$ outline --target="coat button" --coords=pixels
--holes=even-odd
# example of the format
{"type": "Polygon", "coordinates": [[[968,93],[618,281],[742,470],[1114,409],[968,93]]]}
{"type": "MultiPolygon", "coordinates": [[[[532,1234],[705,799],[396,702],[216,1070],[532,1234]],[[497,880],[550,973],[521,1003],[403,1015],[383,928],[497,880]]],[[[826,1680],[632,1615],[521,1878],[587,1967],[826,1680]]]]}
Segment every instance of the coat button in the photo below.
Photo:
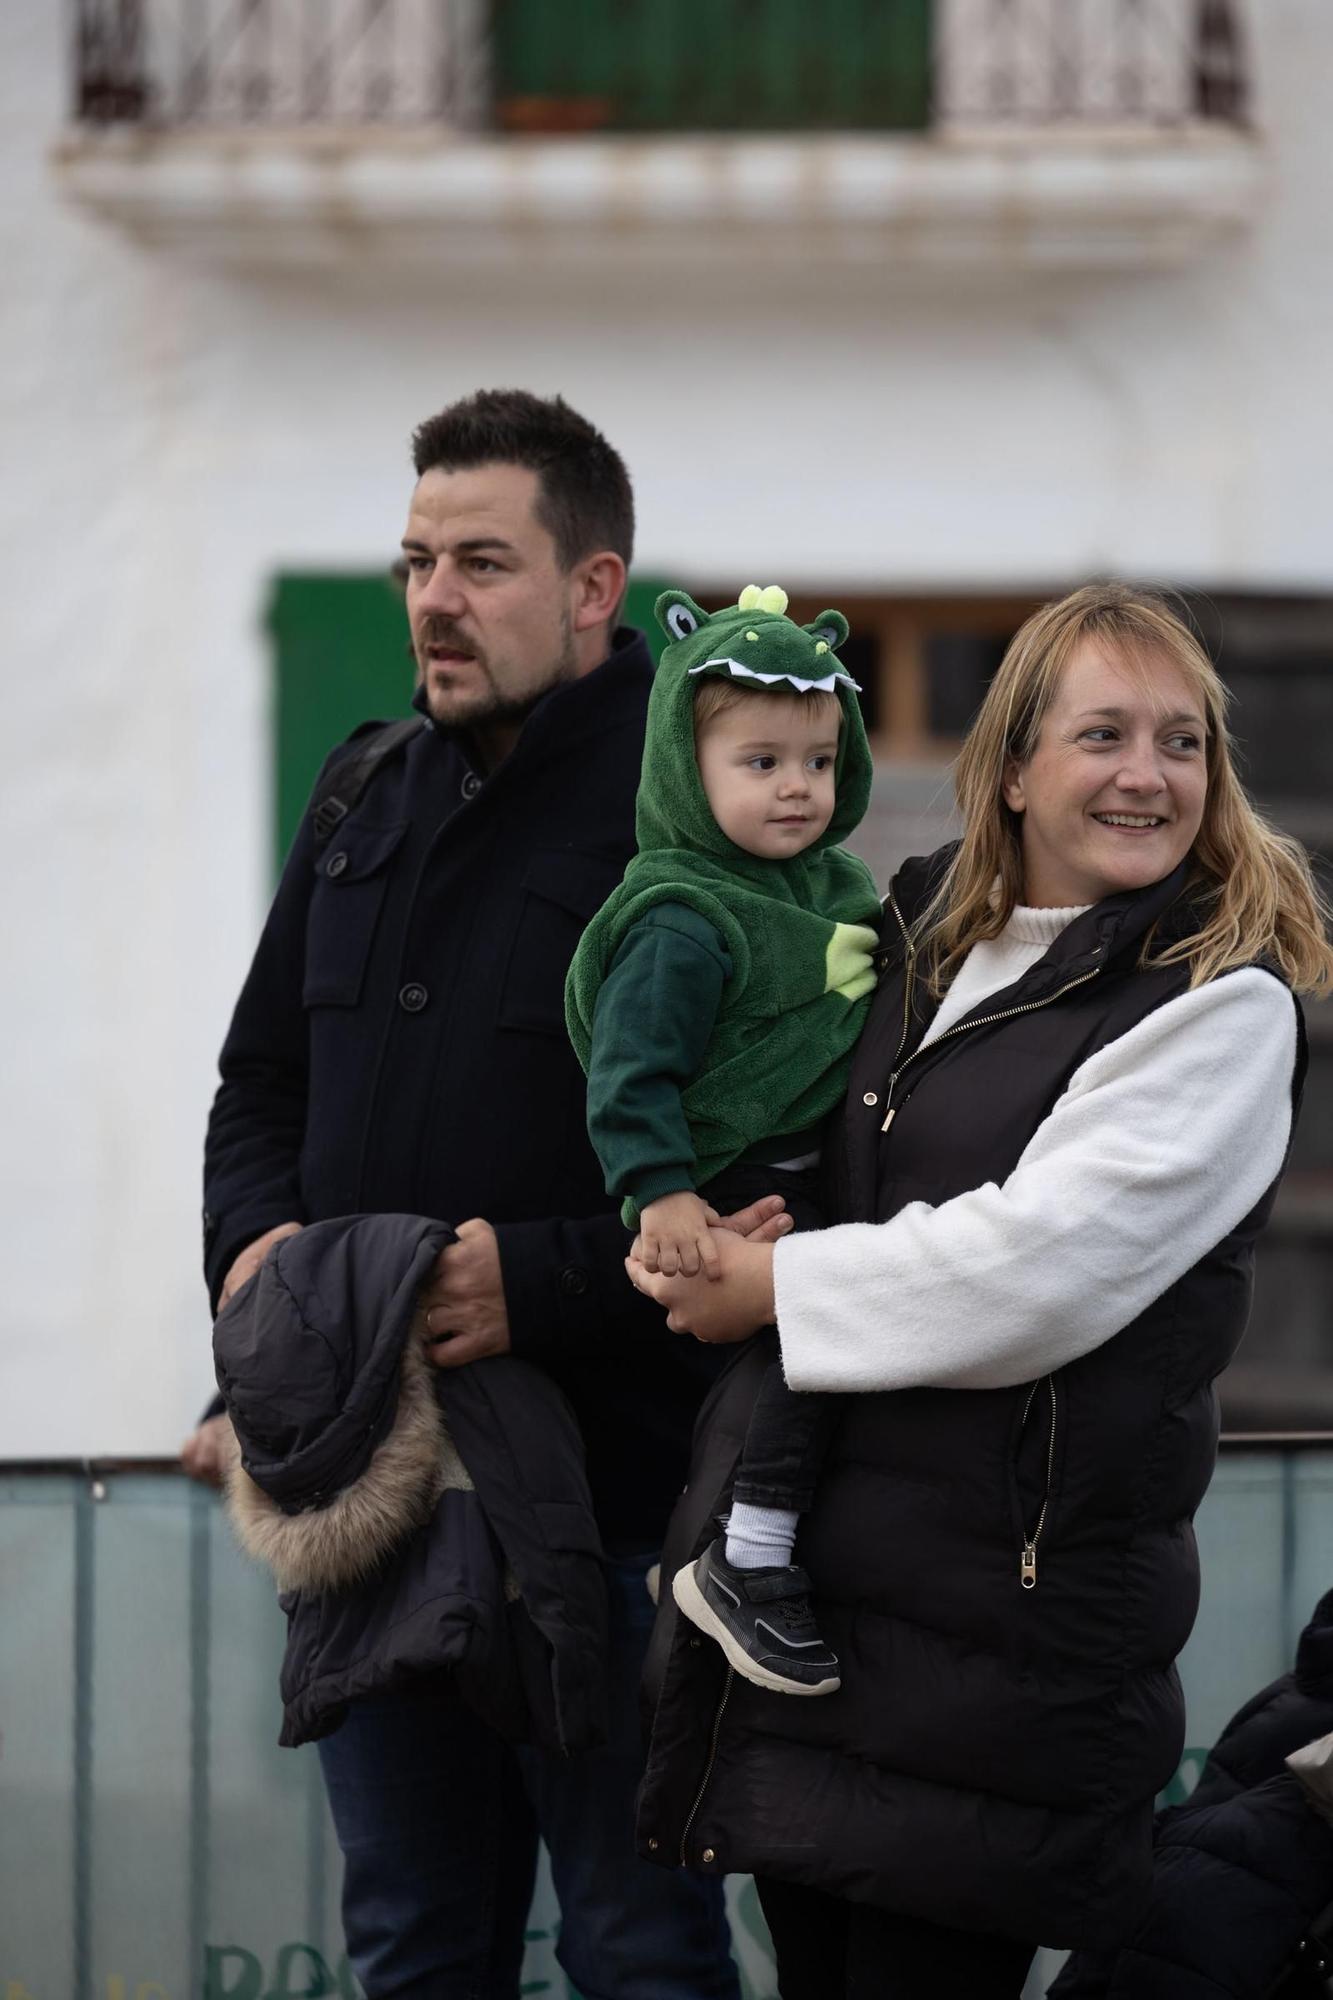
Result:
{"type": "Polygon", "coordinates": [[[348,856],[346,852],[341,850],[331,855],[326,864],[326,873],[329,878],[336,879],[344,873],[348,865],[348,856]]]}
{"type": "Polygon", "coordinates": [[[465,800],[470,800],[475,797],[482,787],[482,778],[474,772],[469,771],[462,780],[461,789],[462,795],[465,800]]]}
{"type": "Polygon", "coordinates": [[[710,1847],[703,1849],[701,1857],[704,1864],[712,1864],[716,1858],[715,1850],[710,1847]]]}
{"type": "Polygon", "coordinates": [[[410,982],[401,989],[398,997],[401,1008],[410,1013],[418,1013],[424,1009],[428,1000],[428,991],[421,983],[410,982]]]}
{"type": "Polygon", "coordinates": [[[578,1296],[586,1293],[589,1287],[589,1277],[586,1269],[572,1264],[561,1271],[558,1282],[561,1290],[568,1295],[578,1296]]]}
{"type": "Polygon", "coordinates": [[[655,1837],[650,1837],[647,1842],[648,1850],[655,1853],[659,1847],[659,1840],[655,1837]]]}
{"type": "Polygon", "coordinates": [[[878,1102],[878,1097],[876,1092],[868,1091],[863,1094],[863,1103],[867,1106],[875,1106],[878,1102]]]}

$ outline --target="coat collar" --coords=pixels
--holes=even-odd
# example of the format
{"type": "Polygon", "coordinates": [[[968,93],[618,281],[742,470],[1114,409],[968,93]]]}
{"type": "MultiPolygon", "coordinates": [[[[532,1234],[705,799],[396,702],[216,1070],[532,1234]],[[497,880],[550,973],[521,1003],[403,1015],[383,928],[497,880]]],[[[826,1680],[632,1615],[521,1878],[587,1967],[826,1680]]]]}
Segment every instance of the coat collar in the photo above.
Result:
{"type": "MultiPolygon", "coordinates": [[[[1136,964],[1147,934],[1156,926],[1173,938],[1189,936],[1198,926],[1198,917],[1185,892],[1190,871],[1188,858],[1158,883],[1103,899],[1070,922],[1041,957],[1014,984],[990,996],[957,1025],[963,1027],[976,1016],[987,1017],[999,1011],[1042,1004],[1072,984],[1136,964]]],[[[929,856],[910,859],[896,874],[890,893],[907,925],[916,921],[928,906],[958,848],[954,843],[929,856]]],[[[912,1008],[919,1035],[924,1033],[935,1006],[916,983],[912,1008]]]]}
{"type": "MultiPolygon", "coordinates": [[[[537,700],[524,722],[514,749],[485,780],[488,784],[563,756],[644,715],[653,677],[653,662],[645,636],[635,628],[622,626],[615,632],[609,657],[590,673],[549,690],[537,700]]],[[[459,753],[482,777],[468,732],[461,728],[439,727],[428,715],[423,688],[417,687],[411,704],[426,721],[426,733],[441,750],[459,753]]]]}
{"type": "MultiPolygon", "coordinates": [[[[1060,933],[1033,972],[1049,965],[1067,972],[1071,965],[1104,959],[1109,962],[1141,947],[1144,936],[1156,925],[1168,929],[1173,937],[1189,935],[1198,927],[1200,919],[1186,892],[1190,871],[1188,857],[1176,869],[1153,885],[1107,897],[1078,916],[1060,933]]],[[[908,859],[894,876],[890,894],[909,928],[923,915],[958,850],[958,843],[950,843],[928,856],[908,859]]]]}

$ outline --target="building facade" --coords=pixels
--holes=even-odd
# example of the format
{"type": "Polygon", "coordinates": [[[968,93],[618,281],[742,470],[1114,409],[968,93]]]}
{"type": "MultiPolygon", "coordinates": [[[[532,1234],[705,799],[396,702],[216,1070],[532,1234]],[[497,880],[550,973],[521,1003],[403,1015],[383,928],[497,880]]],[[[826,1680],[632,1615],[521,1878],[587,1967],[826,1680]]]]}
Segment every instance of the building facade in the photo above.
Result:
{"type": "MultiPolygon", "coordinates": [[[[878,869],[948,830],[948,757],[1008,634],[1030,604],[1096,573],[1164,581],[1189,593],[1234,685],[1253,781],[1282,820],[1328,854],[1333,672],[1333,412],[1326,386],[1333,241],[1325,157],[1333,103],[1333,18],[1319,0],[1245,6],[1178,0],[918,0],[816,13],[823,32],[723,33],[715,5],[627,6],[609,56],[590,1],[562,8],[559,40],[525,1],[385,0],[371,8],[281,0],[234,10],[86,0],[71,13],[16,0],[0,24],[8,310],[0,322],[10,743],[6,1126],[11,1135],[0,1457],[168,1453],[209,1390],[208,1323],[197,1264],[199,1143],[218,1046],[308,763],[358,709],[394,712],[408,678],[387,572],[409,493],[408,433],[423,415],[484,382],[558,390],[602,425],[630,462],[640,509],[638,575],[720,602],[752,579],[849,612],[880,768],[865,848],[878,869]]],[[[1333,1043],[1320,1023],[1302,1146],[1265,1263],[1250,1377],[1237,1380],[1236,1421],[1258,1429],[1330,1400],[1317,1364],[1330,1313],[1333,1043]]]]}

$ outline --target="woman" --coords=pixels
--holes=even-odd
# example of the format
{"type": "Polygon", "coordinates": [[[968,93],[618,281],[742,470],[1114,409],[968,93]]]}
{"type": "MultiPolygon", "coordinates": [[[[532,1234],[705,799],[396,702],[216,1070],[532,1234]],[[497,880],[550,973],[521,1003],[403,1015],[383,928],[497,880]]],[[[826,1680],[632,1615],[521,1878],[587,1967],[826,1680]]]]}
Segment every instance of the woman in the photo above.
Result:
{"type": "MultiPolygon", "coordinates": [[[[641,1812],[641,1849],[655,1859],[755,1873],[778,1953],[783,2000],[916,1994],[1017,1995],[1036,1944],[1112,1944],[1131,1922],[1147,1888],[1152,1800],[1180,1755],[1184,1717],[1173,1663],[1196,1614],[1198,1579],[1191,1520],[1212,1471],[1218,1422],[1212,1384],[1239,1342],[1249,1304],[1252,1249],[1283,1169],[1305,1058],[1296,991],[1327,984],[1333,962],[1305,856],[1255,815],[1230,763],[1223,687],[1193,635],[1157,598],[1109,584],[1089,587],[1036,613],[1014,639],[961,754],[956,782],[966,831],[958,848],[904,865],[886,900],[885,967],[826,1159],[837,1227],[764,1246],[719,1237],[720,1280],[654,1278],[631,1258],[631,1278],[669,1306],[671,1325],[706,1340],[736,1340],[775,1320],[789,1384],[849,1397],[798,1552],[812,1575],[824,1632],[844,1661],[842,1692],[818,1703],[784,1700],[728,1675],[716,1650],[677,1630],[665,1673],[641,1812]]],[[[736,1417],[722,1392],[691,1484],[689,1557],[710,1537],[736,1417]]]]}

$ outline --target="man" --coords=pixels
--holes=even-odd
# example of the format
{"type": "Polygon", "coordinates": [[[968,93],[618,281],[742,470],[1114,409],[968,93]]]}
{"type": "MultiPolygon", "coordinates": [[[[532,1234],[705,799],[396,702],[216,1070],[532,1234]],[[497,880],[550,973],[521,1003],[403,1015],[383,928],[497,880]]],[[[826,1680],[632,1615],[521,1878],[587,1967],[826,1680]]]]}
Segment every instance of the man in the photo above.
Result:
{"type": "Polygon", "coordinates": [[[734,2000],[737,1988],[717,1886],[640,1864],[632,1854],[632,1797],[641,1767],[635,1689],[652,1610],[644,1580],[683,1472],[690,1423],[711,1368],[702,1351],[675,1338],[624,1278],[625,1235],[607,1200],[584,1127],[584,1081],[562,1026],[565,971],[584,924],[618,881],[633,844],[633,812],[651,664],[642,635],[614,628],[632,548],[632,494],[623,463],[601,436],[558,398],[482,391],[424,423],[413,438],[417,477],[403,543],[421,725],[324,840],[306,813],[226,1039],[206,1148],[205,1262],[215,1306],[254,1274],[271,1244],[312,1220],[366,1211],[403,1211],[448,1219],[458,1228],[420,1302],[422,1339],[442,1369],[511,1351],[543,1365],[567,1393],[585,1434],[589,1479],[610,1564],[615,1709],[608,1748],[564,1762],[504,1745],[448,1694],[363,1699],[319,1749],[346,1868],[344,1914],[350,1957],[369,1995],[415,2000],[516,1995],[538,1832],[547,1839],[562,1917],[558,1956],[584,2000],[734,2000]]]}

